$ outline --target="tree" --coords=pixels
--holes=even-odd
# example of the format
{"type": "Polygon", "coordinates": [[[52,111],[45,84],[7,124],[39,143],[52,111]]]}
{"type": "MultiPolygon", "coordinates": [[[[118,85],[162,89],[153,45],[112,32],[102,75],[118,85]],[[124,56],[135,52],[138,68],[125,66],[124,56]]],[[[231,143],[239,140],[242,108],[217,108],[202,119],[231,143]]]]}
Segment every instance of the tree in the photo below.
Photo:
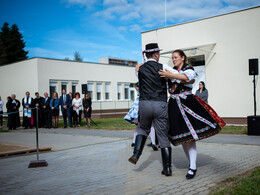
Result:
{"type": "Polygon", "coordinates": [[[64,59],[65,61],[69,61],[70,60],[69,57],[65,57],[64,59]]]}
{"type": "Polygon", "coordinates": [[[10,31],[9,25],[8,23],[4,23],[3,27],[1,28],[0,37],[0,64],[4,64],[8,63],[7,49],[6,46],[10,41],[11,36],[10,31]]]}
{"type": "Polygon", "coordinates": [[[77,61],[82,62],[83,60],[83,59],[80,55],[78,51],[75,51],[74,56],[74,61],[77,61]]]}
{"type": "Polygon", "coordinates": [[[7,56],[4,45],[1,39],[0,41],[0,65],[3,64],[4,64],[8,63],[7,58],[7,56]]]}
{"type": "Polygon", "coordinates": [[[20,33],[17,25],[15,24],[13,24],[10,30],[9,25],[8,23],[4,23],[3,27],[1,28],[0,37],[0,64],[3,64],[16,62],[22,60],[24,60],[28,58],[27,54],[29,52],[24,50],[25,46],[25,42],[23,41],[23,37],[21,33],[20,33]]]}

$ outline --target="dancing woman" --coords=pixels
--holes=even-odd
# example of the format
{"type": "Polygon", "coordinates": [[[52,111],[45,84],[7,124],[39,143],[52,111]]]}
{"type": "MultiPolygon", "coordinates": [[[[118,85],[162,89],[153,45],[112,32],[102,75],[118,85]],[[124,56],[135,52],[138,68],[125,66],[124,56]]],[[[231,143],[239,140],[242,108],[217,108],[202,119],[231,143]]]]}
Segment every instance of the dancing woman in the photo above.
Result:
{"type": "Polygon", "coordinates": [[[174,64],[175,74],[167,70],[166,71],[160,70],[159,73],[162,77],[172,78],[168,81],[170,97],[168,106],[169,122],[169,139],[173,145],[177,146],[177,145],[181,144],[187,157],[189,161],[189,169],[186,178],[191,180],[195,175],[197,170],[196,163],[197,156],[196,141],[216,134],[225,126],[225,123],[207,103],[191,93],[192,85],[188,82],[192,81],[196,76],[196,74],[192,65],[187,63],[187,58],[185,54],[182,50],[175,50],[172,54],[172,59],[174,64]]]}

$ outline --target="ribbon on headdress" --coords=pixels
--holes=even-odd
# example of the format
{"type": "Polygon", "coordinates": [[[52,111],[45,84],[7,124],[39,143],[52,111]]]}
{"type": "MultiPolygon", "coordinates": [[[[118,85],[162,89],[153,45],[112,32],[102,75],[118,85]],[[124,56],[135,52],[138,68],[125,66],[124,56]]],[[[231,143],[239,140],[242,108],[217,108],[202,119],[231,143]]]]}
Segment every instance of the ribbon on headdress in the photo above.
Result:
{"type": "Polygon", "coordinates": [[[156,48],[153,49],[145,50],[142,52],[143,60],[143,62],[146,62],[144,55],[144,53],[148,53],[160,51],[162,49],[156,48]]]}
{"type": "Polygon", "coordinates": [[[143,61],[144,64],[146,61],[144,55],[144,50],[142,53],[143,61]]]}

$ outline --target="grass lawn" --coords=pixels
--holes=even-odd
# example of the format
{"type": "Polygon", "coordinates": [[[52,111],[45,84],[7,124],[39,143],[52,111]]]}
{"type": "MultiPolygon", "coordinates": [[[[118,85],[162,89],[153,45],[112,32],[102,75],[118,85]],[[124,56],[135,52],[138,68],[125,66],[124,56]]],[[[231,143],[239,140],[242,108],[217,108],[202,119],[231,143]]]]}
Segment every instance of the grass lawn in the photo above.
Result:
{"type": "Polygon", "coordinates": [[[209,194],[212,195],[259,195],[260,193],[260,167],[258,167],[254,169],[246,172],[246,173],[241,174],[234,177],[229,178],[221,182],[215,187],[211,190],[209,194]]]}
{"type": "MultiPolygon", "coordinates": [[[[99,129],[116,130],[131,130],[135,129],[136,126],[131,124],[127,122],[122,118],[104,118],[100,119],[92,119],[91,124],[91,129],[99,129]],[[95,122],[97,125],[97,126],[94,124],[95,122]],[[93,120],[94,122],[94,123],[92,122],[93,120]]],[[[81,126],[80,128],[87,128],[85,119],[84,118],[81,122],[81,126]]],[[[60,120],[59,123],[59,127],[63,128],[63,120],[60,120]]],[[[78,128],[80,127],[76,127],[78,128]]]]}
{"type": "MultiPolygon", "coordinates": [[[[131,124],[127,122],[122,118],[104,118],[100,119],[91,119],[98,125],[96,126],[91,120],[91,129],[99,129],[118,130],[131,130],[135,129],[136,126],[131,124]]],[[[220,133],[225,134],[247,134],[247,126],[225,126],[220,133]]],[[[81,122],[81,127],[79,128],[86,128],[86,123],[84,118],[81,122]]],[[[63,126],[63,120],[60,120],[59,123],[59,127],[62,128],[63,126]]],[[[0,128],[0,133],[3,132],[9,132],[6,130],[1,130],[0,128]]],[[[4,125],[6,125],[6,121],[4,121],[4,125]]]]}
{"type": "Polygon", "coordinates": [[[9,130],[6,130],[0,129],[0,133],[5,132],[9,132],[9,130]]]}
{"type": "MultiPolygon", "coordinates": [[[[91,122],[91,129],[103,129],[122,130],[133,130],[136,126],[131,124],[127,122],[122,118],[103,118],[101,119],[93,119],[93,121],[99,126],[95,126],[93,122],[91,122]]],[[[220,133],[225,134],[247,134],[247,126],[225,126],[220,133]]],[[[81,124],[81,128],[85,128],[86,126],[85,120],[82,120],[81,124]]],[[[59,126],[62,127],[63,123],[61,120],[59,126]]]]}
{"type": "Polygon", "coordinates": [[[247,126],[225,126],[221,131],[220,133],[225,134],[247,134],[247,126]]]}
{"type": "MultiPolygon", "coordinates": [[[[100,129],[117,130],[131,130],[135,129],[136,126],[131,124],[127,122],[122,118],[104,118],[100,119],[91,119],[98,125],[96,126],[91,120],[91,129],[100,129]]],[[[86,125],[85,119],[82,119],[81,123],[81,127],[79,127],[83,129],[87,128],[86,125]]],[[[59,128],[63,128],[63,120],[59,120],[59,128]]],[[[8,130],[6,130],[0,129],[0,133],[3,132],[8,132],[8,130]]],[[[5,126],[6,129],[7,121],[3,121],[3,125],[5,126]]],[[[77,128],[79,128],[78,126],[77,128]]],[[[22,125],[22,122],[21,123],[22,125]]]]}
{"type": "MultiPolygon", "coordinates": [[[[97,125],[96,127],[92,121],[91,124],[91,129],[101,129],[120,130],[131,130],[135,129],[136,126],[131,124],[127,122],[122,118],[104,118],[100,119],[93,119],[93,120],[97,125]]],[[[220,133],[225,134],[247,134],[247,126],[225,126],[220,133]]],[[[86,126],[85,120],[84,119],[81,123],[81,128],[85,128],[86,126]]],[[[61,120],[59,126],[62,127],[63,123],[61,120]]]]}

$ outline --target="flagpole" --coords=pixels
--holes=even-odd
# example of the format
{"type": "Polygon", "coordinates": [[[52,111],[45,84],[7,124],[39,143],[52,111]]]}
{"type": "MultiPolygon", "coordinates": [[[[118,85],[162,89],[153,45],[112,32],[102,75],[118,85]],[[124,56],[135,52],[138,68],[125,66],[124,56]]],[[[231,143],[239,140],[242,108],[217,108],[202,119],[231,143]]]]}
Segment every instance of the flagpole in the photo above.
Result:
{"type": "Polygon", "coordinates": [[[166,1],[168,0],[165,0],[165,28],[166,26],[166,1]]]}

